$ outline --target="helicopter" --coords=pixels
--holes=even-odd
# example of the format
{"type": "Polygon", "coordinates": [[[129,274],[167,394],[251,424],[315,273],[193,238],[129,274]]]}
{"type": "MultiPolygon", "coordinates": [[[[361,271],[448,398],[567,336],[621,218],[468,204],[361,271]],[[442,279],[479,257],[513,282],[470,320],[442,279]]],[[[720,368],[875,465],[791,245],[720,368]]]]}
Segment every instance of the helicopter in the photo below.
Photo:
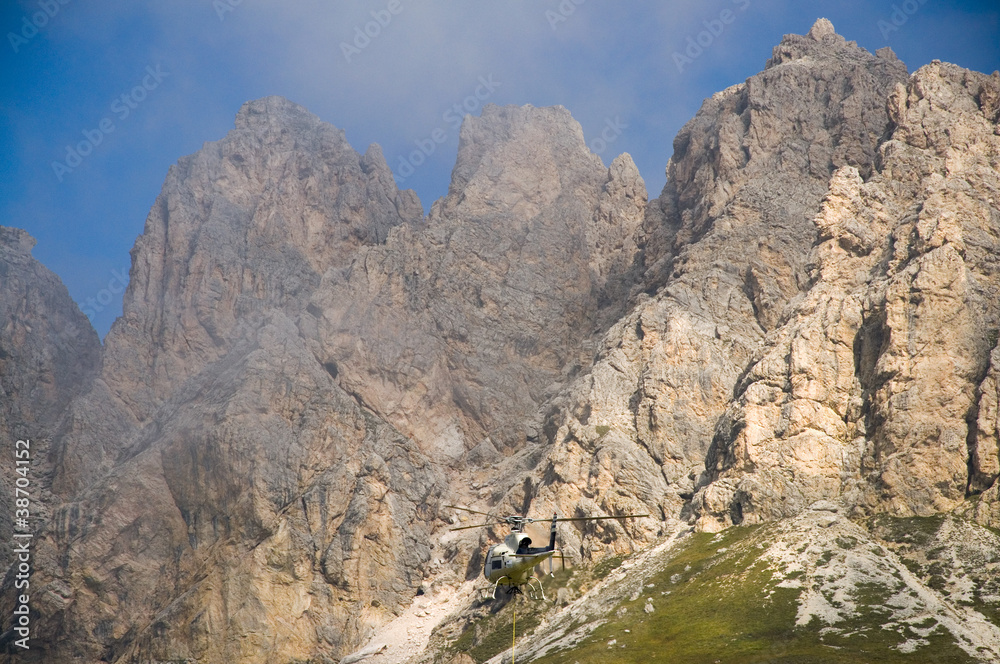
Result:
{"type": "MultiPolygon", "coordinates": [[[[499,517],[465,507],[446,505],[446,507],[481,515],[500,523],[506,523],[511,530],[502,543],[492,545],[488,549],[484,565],[484,577],[493,584],[491,597],[495,599],[498,586],[505,586],[507,594],[522,594],[522,587],[527,586],[532,597],[537,590],[544,601],[545,597],[540,581],[533,576],[534,568],[547,559],[551,560],[558,552],[556,548],[556,523],[564,521],[583,521],[647,517],[649,514],[633,514],[617,516],[577,517],[559,517],[554,512],[551,521],[549,544],[542,547],[531,547],[532,540],[524,530],[526,526],[537,521],[547,521],[518,515],[499,517]]],[[[452,531],[493,526],[493,522],[451,528],[452,531]]]]}

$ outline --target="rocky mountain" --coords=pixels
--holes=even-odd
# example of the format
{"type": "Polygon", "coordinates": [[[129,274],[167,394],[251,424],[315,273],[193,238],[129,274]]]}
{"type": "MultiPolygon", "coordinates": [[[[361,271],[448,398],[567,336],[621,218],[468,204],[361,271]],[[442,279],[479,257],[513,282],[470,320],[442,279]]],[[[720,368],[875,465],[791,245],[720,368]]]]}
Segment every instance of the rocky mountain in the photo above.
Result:
{"type": "MultiPolygon", "coordinates": [[[[5,632],[6,662],[463,662],[502,658],[503,603],[478,605],[469,591],[482,566],[481,550],[500,530],[449,532],[455,502],[488,511],[584,516],[648,511],[643,519],[586,523],[560,530],[561,546],[574,563],[554,604],[529,610],[537,630],[525,648],[540,661],[611,661],[636,661],[655,651],[696,658],[711,650],[720,661],[768,661],[792,656],[854,661],[867,646],[882,659],[944,657],[952,662],[1000,659],[1000,597],[990,579],[1000,515],[1000,352],[997,348],[1000,232],[1000,79],[935,61],[911,75],[890,50],[867,53],[820,18],[806,36],[786,35],[760,73],[711,97],[677,135],[662,194],[653,201],[627,153],[604,165],[565,108],[489,107],[464,122],[449,191],[425,216],[414,192],[398,190],[378,145],[359,155],[338,130],[286,99],[271,97],[244,104],[229,135],[173,165],[135,245],[123,312],[102,346],[58,280],[29,256],[32,240],[16,229],[0,228],[0,433],[34,440],[32,649],[18,652],[5,632]],[[706,617],[683,634],[656,621],[665,611],[706,617]],[[739,614],[708,615],[728,595],[739,614]],[[738,618],[759,613],[775,620],[749,626],[738,618]]],[[[0,489],[0,536],[11,541],[12,477],[0,489]]],[[[2,583],[0,615],[11,616],[16,600],[13,565],[2,583]]]]}
{"type": "MultiPolygon", "coordinates": [[[[15,480],[21,476],[30,488],[52,471],[52,465],[48,462],[49,442],[57,433],[60,422],[71,401],[93,382],[101,368],[101,343],[89,322],[73,302],[59,278],[30,256],[35,240],[20,229],[0,227],[0,380],[0,433],[11,449],[9,459],[15,460],[15,445],[20,439],[26,443],[20,447],[29,460],[24,474],[6,473],[0,478],[0,504],[8,508],[0,516],[0,548],[5,560],[10,560],[15,500],[15,480]]],[[[52,501],[50,495],[37,504],[43,511],[52,501]]]]}
{"type": "Polygon", "coordinates": [[[1000,138],[996,130],[1000,107],[1000,77],[989,77],[937,62],[920,69],[905,86],[897,85],[886,102],[892,127],[871,176],[863,178],[857,168],[845,167],[836,172],[815,222],[820,235],[812,253],[815,284],[789,312],[788,321],[760,347],[739,384],[708,458],[708,480],[699,505],[703,519],[756,522],[794,514],[812,500],[838,497],[856,513],[886,512],[900,516],[926,516],[959,508],[969,495],[991,487],[997,478],[997,449],[994,378],[988,377],[997,340],[997,260],[1000,237],[998,209],[1000,138]]]}

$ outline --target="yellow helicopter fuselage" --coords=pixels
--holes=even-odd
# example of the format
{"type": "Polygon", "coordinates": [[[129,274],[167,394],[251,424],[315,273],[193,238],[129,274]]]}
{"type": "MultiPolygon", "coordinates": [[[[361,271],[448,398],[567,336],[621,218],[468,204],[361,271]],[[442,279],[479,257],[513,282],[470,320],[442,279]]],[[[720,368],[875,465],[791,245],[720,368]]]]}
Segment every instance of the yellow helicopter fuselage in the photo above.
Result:
{"type": "Polygon", "coordinates": [[[534,549],[530,547],[531,541],[530,537],[521,531],[508,534],[503,543],[492,546],[488,550],[484,567],[484,576],[492,583],[504,586],[520,586],[526,584],[533,575],[533,568],[555,554],[554,542],[544,549],[534,549]]]}

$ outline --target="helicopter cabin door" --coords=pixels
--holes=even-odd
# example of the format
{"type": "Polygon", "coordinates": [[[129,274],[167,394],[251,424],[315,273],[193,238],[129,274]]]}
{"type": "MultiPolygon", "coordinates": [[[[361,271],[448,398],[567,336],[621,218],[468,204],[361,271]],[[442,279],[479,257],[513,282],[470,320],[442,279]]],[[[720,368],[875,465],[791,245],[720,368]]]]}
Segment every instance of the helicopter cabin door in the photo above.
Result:
{"type": "Polygon", "coordinates": [[[484,575],[488,580],[492,573],[503,568],[504,561],[502,555],[498,555],[494,556],[494,551],[497,545],[493,545],[488,550],[484,567],[484,575]]]}

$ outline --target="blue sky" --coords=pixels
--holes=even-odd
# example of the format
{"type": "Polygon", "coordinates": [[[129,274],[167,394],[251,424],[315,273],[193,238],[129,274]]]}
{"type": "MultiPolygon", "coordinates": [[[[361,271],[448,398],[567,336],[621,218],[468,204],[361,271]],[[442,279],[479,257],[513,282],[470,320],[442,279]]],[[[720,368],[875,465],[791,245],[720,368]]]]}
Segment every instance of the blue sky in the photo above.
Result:
{"type": "Polygon", "coordinates": [[[446,192],[457,147],[457,112],[478,114],[482,103],[565,105],[581,124],[590,146],[608,163],[621,151],[632,154],[653,197],[661,190],[674,136],[706,97],[761,70],[783,33],[806,33],[817,17],[827,16],[840,34],[871,51],[889,45],[912,71],[936,58],[988,73],[1000,68],[1000,3],[929,0],[802,2],[771,0],[714,0],[679,2],[612,2],[608,0],[568,0],[433,2],[426,0],[375,0],[363,2],[232,0],[178,0],[131,3],[89,2],[81,0],[5,0],[0,11],[0,154],[0,224],[24,228],[39,240],[32,254],[59,275],[103,337],[119,312],[133,244],[172,162],[225,135],[244,101],[274,94],[285,96],[342,129],[357,151],[378,142],[402,187],[416,190],[426,208],[446,192]],[[699,37],[704,47],[688,62],[677,60],[699,37]],[[414,154],[421,144],[430,155],[414,154]]]}

